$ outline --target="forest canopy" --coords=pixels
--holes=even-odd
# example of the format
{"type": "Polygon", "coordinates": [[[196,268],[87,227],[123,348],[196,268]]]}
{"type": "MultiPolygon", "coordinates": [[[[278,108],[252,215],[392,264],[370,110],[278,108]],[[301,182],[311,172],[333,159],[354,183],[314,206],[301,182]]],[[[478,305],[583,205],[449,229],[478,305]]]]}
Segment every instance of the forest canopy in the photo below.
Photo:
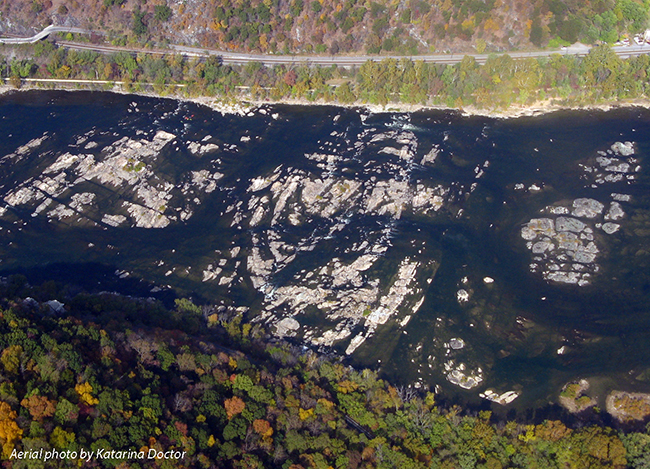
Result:
{"type": "MultiPolygon", "coordinates": [[[[179,299],[171,310],[150,299],[128,298],[113,294],[62,296],[66,289],[32,287],[19,277],[0,282],[0,440],[6,467],[44,467],[41,459],[11,459],[12,454],[46,451],[89,451],[110,456],[94,459],[88,467],[280,467],[289,469],[312,468],[421,468],[584,467],[595,468],[650,467],[650,429],[625,433],[607,426],[579,425],[572,427],[559,420],[529,421],[498,421],[490,411],[467,412],[456,406],[440,406],[434,394],[388,383],[371,370],[355,370],[334,359],[299,350],[287,343],[268,340],[258,326],[251,328],[241,316],[216,313],[210,307],[197,307],[188,299],[179,299]],[[64,312],[55,313],[45,300],[56,296],[65,301],[64,312]],[[136,455],[154,453],[184,455],[178,459],[144,459],[136,455]],[[193,321],[203,322],[203,327],[193,327],[193,321]]],[[[78,460],[60,459],[56,467],[78,467],[78,460]]]]}

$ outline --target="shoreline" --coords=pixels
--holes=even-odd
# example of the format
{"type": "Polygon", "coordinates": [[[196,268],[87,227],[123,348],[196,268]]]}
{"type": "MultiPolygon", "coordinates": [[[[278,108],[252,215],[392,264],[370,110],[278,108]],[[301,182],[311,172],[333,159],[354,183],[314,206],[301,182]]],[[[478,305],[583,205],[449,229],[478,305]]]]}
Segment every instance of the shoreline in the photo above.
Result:
{"type": "MultiPolygon", "coordinates": [[[[422,111],[445,111],[458,112],[464,117],[485,117],[495,119],[509,119],[525,117],[535,117],[562,111],[608,111],[636,107],[650,110],[650,100],[645,99],[623,102],[611,102],[581,106],[556,104],[551,100],[541,101],[525,106],[514,106],[504,109],[487,109],[470,106],[463,108],[456,108],[443,105],[429,105],[402,103],[391,103],[385,106],[366,103],[347,103],[316,101],[310,101],[304,98],[290,98],[279,100],[262,100],[241,98],[231,101],[225,98],[206,96],[189,97],[173,93],[163,95],[150,91],[128,92],[120,88],[120,82],[116,82],[112,89],[105,89],[100,91],[129,95],[135,95],[156,98],[173,99],[179,101],[190,102],[208,107],[223,114],[237,114],[243,116],[249,112],[263,105],[320,106],[332,106],[348,109],[361,108],[375,114],[380,113],[410,113],[422,111]]],[[[0,87],[0,96],[15,91],[96,91],[90,88],[74,88],[63,86],[44,87],[30,84],[17,88],[3,83],[0,87]]]]}
{"type": "MultiPolygon", "coordinates": [[[[226,111],[230,107],[240,106],[247,111],[263,105],[327,106],[331,106],[349,109],[358,108],[366,109],[372,113],[410,113],[422,111],[445,111],[458,112],[464,117],[485,117],[495,119],[510,119],[524,117],[534,117],[562,111],[591,111],[596,110],[605,112],[617,109],[636,107],[650,109],[650,100],[645,99],[629,102],[616,102],[578,106],[571,106],[552,103],[551,101],[537,102],[529,106],[514,106],[503,110],[485,109],[469,106],[465,108],[457,108],[440,105],[429,105],[402,103],[394,103],[384,106],[365,103],[353,103],[349,104],[334,102],[312,101],[305,99],[286,99],[278,101],[265,100],[241,99],[235,104],[229,106],[218,98],[208,97],[189,98],[175,95],[167,97],[184,101],[188,101],[203,105],[222,112],[226,111]]],[[[153,94],[143,94],[149,96],[156,96],[153,94]]]]}

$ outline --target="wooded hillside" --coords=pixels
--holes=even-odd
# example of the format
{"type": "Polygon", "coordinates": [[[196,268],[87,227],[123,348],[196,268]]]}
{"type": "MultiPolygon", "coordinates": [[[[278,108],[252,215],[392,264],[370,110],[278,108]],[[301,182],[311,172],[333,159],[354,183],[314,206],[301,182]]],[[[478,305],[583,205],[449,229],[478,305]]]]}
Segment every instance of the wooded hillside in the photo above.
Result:
{"type": "MultiPolygon", "coordinates": [[[[624,434],[609,427],[589,426],[571,429],[558,420],[538,422],[495,421],[489,411],[468,414],[457,407],[439,407],[433,393],[419,394],[409,388],[392,386],[370,370],[356,371],[338,362],[281,342],[265,343],[260,327],[250,327],[241,316],[221,315],[183,299],[171,311],[152,300],[127,298],[112,294],[64,297],[66,289],[51,282],[37,288],[30,287],[22,277],[13,277],[0,283],[0,439],[5,467],[45,467],[41,459],[18,460],[9,458],[13,452],[104,450],[143,452],[185,452],[185,458],[173,460],[120,457],[95,459],[83,467],[165,467],[243,468],[280,467],[288,469],[313,468],[532,468],[595,468],[650,467],[650,435],[646,432],[624,434]],[[62,313],[44,301],[55,296],[67,301],[62,313]]],[[[56,460],[56,467],[78,467],[78,460],[56,460]]]]}
{"type": "Polygon", "coordinates": [[[400,2],[389,0],[348,0],[344,2],[328,0],[187,0],[167,3],[163,0],[105,0],[99,2],[84,0],[2,0],[0,26],[5,32],[26,33],[32,28],[39,29],[53,22],[105,31],[113,43],[180,43],[205,47],[246,51],[338,54],[371,53],[401,53],[499,51],[561,45],[580,41],[590,44],[600,41],[611,43],[626,35],[641,32],[648,27],[649,0],[598,0],[587,2],[572,0],[538,0],[531,2],[516,0],[409,0],[400,2]]]}

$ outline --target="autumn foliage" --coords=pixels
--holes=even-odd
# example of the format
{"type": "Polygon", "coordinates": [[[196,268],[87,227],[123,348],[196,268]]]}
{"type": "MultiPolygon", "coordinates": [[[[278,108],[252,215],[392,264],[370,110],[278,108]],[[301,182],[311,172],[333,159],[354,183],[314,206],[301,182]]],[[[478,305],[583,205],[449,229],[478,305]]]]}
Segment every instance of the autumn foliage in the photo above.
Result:
{"type": "Polygon", "coordinates": [[[23,399],[21,402],[22,407],[26,407],[34,420],[42,421],[44,418],[53,416],[55,411],[55,403],[44,396],[37,395],[33,395],[28,398],[23,399]]]}
{"type": "Polygon", "coordinates": [[[10,405],[4,401],[0,401],[0,442],[2,445],[2,456],[7,459],[14,447],[14,442],[22,437],[23,431],[17,424],[16,421],[17,416],[16,412],[12,410],[10,405]]]}
{"type": "Polygon", "coordinates": [[[245,408],[245,404],[243,400],[236,396],[225,400],[224,405],[227,414],[227,418],[230,420],[236,415],[240,414],[245,408]]]}
{"type": "MultiPolygon", "coordinates": [[[[0,356],[4,353],[3,374],[12,378],[0,382],[0,441],[5,460],[14,448],[19,451],[39,447],[69,450],[87,442],[98,447],[121,450],[154,448],[158,451],[186,451],[186,458],[171,465],[158,461],[158,467],[204,468],[381,468],[396,467],[412,469],[471,467],[610,468],[639,467],[650,458],[650,433],[642,431],[627,434],[605,426],[587,425],[571,428],[558,419],[535,424],[495,419],[490,412],[468,413],[459,407],[440,407],[432,393],[421,394],[390,385],[371,370],[358,371],[316,354],[299,350],[286,343],[267,344],[243,333],[240,323],[230,327],[217,326],[192,335],[179,329],[186,324],[158,304],[117,297],[87,296],[72,301],[66,317],[44,317],[36,307],[21,304],[20,298],[0,305],[0,356]],[[137,327],[126,321],[115,323],[114,314],[98,315],[98,310],[112,312],[137,309],[141,321],[151,321],[152,327],[137,327]],[[84,322],[80,318],[92,317],[94,322],[84,322]]],[[[117,467],[114,462],[97,461],[97,467],[117,467]]],[[[74,461],[57,467],[78,467],[74,461]]],[[[118,467],[130,466],[125,460],[118,467]]]]}

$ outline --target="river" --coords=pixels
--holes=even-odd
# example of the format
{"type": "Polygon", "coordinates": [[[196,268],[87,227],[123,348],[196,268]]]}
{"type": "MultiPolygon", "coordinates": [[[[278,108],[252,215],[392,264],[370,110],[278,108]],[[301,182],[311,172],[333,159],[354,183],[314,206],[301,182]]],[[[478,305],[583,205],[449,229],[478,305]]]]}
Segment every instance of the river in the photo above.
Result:
{"type": "Polygon", "coordinates": [[[148,295],[166,291],[231,308],[246,307],[246,317],[313,347],[345,355],[354,365],[374,367],[398,382],[439,389],[446,395],[477,403],[485,389],[520,394],[511,407],[539,407],[555,401],[563,383],[589,377],[600,394],[612,388],[650,392],[650,285],[649,276],[650,196],[646,157],[650,147],[650,111],[638,108],[605,111],[569,111],[512,119],[463,116],[457,112],[378,113],[332,106],[262,106],[243,115],[220,113],[192,103],[108,93],[31,91],[6,94],[0,98],[0,177],[0,274],[23,271],[40,280],[50,277],[84,284],[84,288],[148,295]]]}

